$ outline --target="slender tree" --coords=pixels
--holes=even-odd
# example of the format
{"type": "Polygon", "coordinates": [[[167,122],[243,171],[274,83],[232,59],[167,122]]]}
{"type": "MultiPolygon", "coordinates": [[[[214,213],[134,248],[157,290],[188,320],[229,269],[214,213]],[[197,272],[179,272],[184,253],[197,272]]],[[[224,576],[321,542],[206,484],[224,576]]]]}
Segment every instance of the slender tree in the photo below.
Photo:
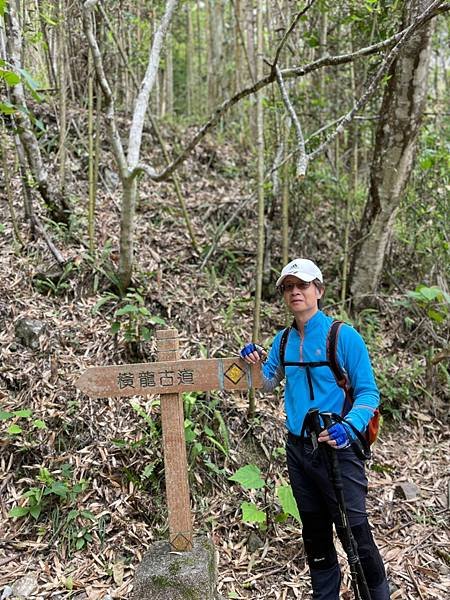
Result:
{"type": "MultiPolygon", "coordinates": [[[[52,219],[61,222],[67,222],[69,211],[69,207],[55,186],[51,183],[34,127],[31,119],[25,92],[25,87],[22,78],[11,88],[12,100],[18,109],[15,116],[17,122],[20,141],[24,149],[30,171],[36,184],[37,189],[45,203],[52,219]]],[[[23,42],[22,29],[19,22],[15,2],[10,2],[4,16],[6,27],[6,35],[8,59],[16,73],[23,73],[23,42]]]]}
{"type": "MultiPolygon", "coordinates": [[[[254,318],[253,329],[253,339],[259,339],[260,323],[260,313],[264,260],[264,214],[265,210],[264,187],[265,174],[264,173],[264,108],[263,104],[264,96],[263,91],[259,90],[256,96],[257,154],[257,188],[258,192],[257,245],[257,261],[256,265],[254,318]]],[[[256,71],[257,79],[261,79],[263,74],[263,4],[258,2],[257,11],[257,60],[256,71]]]]}
{"type": "MultiPolygon", "coordinates": [[[[433,21],[429,21],[410,37],[402,51],[390,68],[379,117],[370,176],[369,192],[359,232],[359,240],[352,259],[352,270],[350,282],[350,293],[355,307],[360,307],[371,303],[377,290],[384,262],[385,252],[392,234],[397,211],[411,174],[416,147],[417,137],[427,97],[429,64],[433,26],[433,21]]],[[[412,0],[404,5],[403,28],[408,27],[424,11],[435,3],[425,0],[412,0]]]]}
{"type": "Polygon", "coordinates": [[[92,14],[99,0],[87,0],[84,4],[83,16],[85,32],[93,55],[96,72],[106,102],[106,118],[109,128],[112,142],[112,146],[123,190],[120,230],[120,252],[118,276],[118,284],[122,290],[127,289],[130,284],[132,276],[134,259],[134,226],[138,187],[137,178],[140,172],[139,165],[145,116],[148,109],[149,98],[156,81],[163,43],[175,10],[179,0],[168,0],[166,5],[164,14],[155,33],[149,55],[147,67],[134,107],[129,133],[128,148],[126,153],[123,145],[116,118],[114,96],[105,71],[99,47],[93,29],[92,14]]]}

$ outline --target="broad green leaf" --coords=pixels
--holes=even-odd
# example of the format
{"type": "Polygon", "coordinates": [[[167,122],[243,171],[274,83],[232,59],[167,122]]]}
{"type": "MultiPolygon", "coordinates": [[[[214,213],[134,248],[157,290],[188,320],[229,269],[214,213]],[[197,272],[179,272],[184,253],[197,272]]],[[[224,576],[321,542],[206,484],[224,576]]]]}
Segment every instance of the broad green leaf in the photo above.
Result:
{"type": "Polygon", "coordinates": [[[262,511],[253,503],[244,502],[241,504],[242,516],[242,521],[250,523],[266,523],[266,514],[262,511]]]}
{"type": "Polygon", "coordinates": [[[146,466],[142,472],[141,477],[145,479],[148,479],[153,473],[155,469],[155,467],[154,463],[150,463],[150,464],[146,466]]]}
{"type": "Polygon", "coordinates": [[[427,315],[434,321],[438,323],[442,323],[445,321],[446,317],[444,314],[432,308],[431,308],[427,310],[427,315]]]}
{"type": "Polygon", "coordinates": [[[71,578],[70,576],[66,578],[64,584],[66,588],[68,591],[72,591],[74,586],[74,582],[72,576],[71,578]]]}
{"type": "Polygon", "coordinates": [[[0,105],[0,113],[5,114],[14,114],[17,110],[15,106],[8,102],[1,102],[0,105]]]}
{"type": "Polygon", "coordinates": [[[78,550],[82,549],[85,545],[85,540],[82,536],[81,538],[77,539],[76,544],[76,549],[78,550]]]}
{"type": "Polygon", "coordinates": [[[0,16],[2,16],[3,18],[6,8],[7,4],[7,0],[0,0],[0,16]]]}
{"type": "Polygon", "coordinates": [[[45,125],[43,121],[39,119],[34,119],[33,121],[34,125],[41,131],[45,133],[46,129],[45,125]]]}
{"type": "Polygon", "coordinates": [[[184,423],[185,429],[185,439],[187,443],[191,443],[196,439],[197,435],[196,431],[195,431],[193,423],[187,420],[185,420],[185,425],[184,423]]]}
{"type": "Polygon", "coordinates": [[[51,489],[51,493],[60,496],[64,498],[67,496],[68,490],[67,485],[61,482],[55,482],[54,484],[53,482],[51,489]]]}
{"type": "Polygon", "coordinates": [[[297,505],[290,485],[280,486],[277,490],[277,495],[280,501],[281,506],[284,512],[292,516],[299,522],[301,521],[297,505]]]}
{"type": "Polygon", "coordinates": [[[110,328],[110,330],[112,334],[116,334],[120,331],[121,325],[121,323],[117,321],[113,322],[110,328]]]}
{"type": "Polygon", "coordinates": [[[16,435],[22,433],[22,429],[17,425],[16,424],[12,424],[7,430],[7,432],[11,435],[16,435]]]}
{"type": "Polygon", "coordinates": [[[0,421],[3,420],[7,420],[13,417],[14,415],[14,413],[12,413],[5,411],[0,411],[0,421]]]}
{"type": "Polygon", "coordinates": [[[14,414],[18,417],[23,418],[27,418],[31,416],[32,414],[32,410],[28,409],[26,409],[22,410],[14,411],[14,414]]]}
{"type": "Polygon", "coordinates": [[[423,297],[428,300],[431,301],[438,299],[441,294],[441,290],[439,288],[432,286],[434,287],[428,287],[424,286],[420,288],[420,292],[423,297]]]}
{"type": "Polygon", "coordinates": [[[16,73],[12,71],[4,69],[0,69],[0,78],[4,80],[8,85],[13,86],[17,85],[21,80],[20,76],[16,73]]]}
{"type": "Polygon", "coordinates": [[[166,324],[165,320],[161,318],[156,316],[153,316],[149,318],[149,322],[152,324],[157,324],[164,325],[166,324]]]}
{"type": "Polygon", "coordinates": [[[46,429],[47,427],[44,421],[40,420],[41,419],[37,419],[33,421],[33,426],[37,429],[46,429]]]}
{"type": "Polygon", "coordinates": [[[420,162],[420,168],[424,170],[426,170],[430,169],[433,165],[433,160],[431,156],[425,156],[420,162]]]}
{"type": "Polygon", "coordinates": [[[37,520],[42,510],[42,505],[38,504],[39,505],[34,506],[29,509],[29,512],[34,519],[37,520]]]}
{"type": "Polygon", "coordinates": [[[30,512],[28,507],[26,507],[16,506],[11,509],[8,514],[12,517],[19,518],[25,516],[30,512]]]}
{"type": "Polygon", "coordinates": [[[122,316],[122,315],[134,313],[138,312],[138,309],[133,305],[129,304],[119,309],[115,312],[115,316],[122,316]]]}
{"type": "Polygon", "coordinates": [[[255,465],[250,464],[240,468],[233,476],[229,477],[230,480],[235,481],[241,484],[244,489],[260,489],[265,486],[265,482],[262,478],[260,469],[255,465]]]}

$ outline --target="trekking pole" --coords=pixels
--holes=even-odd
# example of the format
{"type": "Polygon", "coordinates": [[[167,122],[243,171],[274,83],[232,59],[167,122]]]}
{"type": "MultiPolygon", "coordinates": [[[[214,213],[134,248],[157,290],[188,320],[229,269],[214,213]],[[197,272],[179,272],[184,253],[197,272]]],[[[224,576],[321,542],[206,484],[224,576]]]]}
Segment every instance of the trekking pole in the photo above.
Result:
{"type": "MultiPolygon", "coordinates": [[[[343,490],[343,485],[340,467],[337,455],[337,451],[326,444],[325,450],[327,455],[330,468],[331,481],[335,492],[340,516],[341,524],[345,537],[345,549],[350,569],[352,586],[356,600],[371,600],[371,596],[369,590],[358,553],[357,548],[357,544],[352,532],[348,519],[343,490]]],[[[329,429],[333,423],[331,413],[320,413],[324,423],[325,429],[329,429]]]]}

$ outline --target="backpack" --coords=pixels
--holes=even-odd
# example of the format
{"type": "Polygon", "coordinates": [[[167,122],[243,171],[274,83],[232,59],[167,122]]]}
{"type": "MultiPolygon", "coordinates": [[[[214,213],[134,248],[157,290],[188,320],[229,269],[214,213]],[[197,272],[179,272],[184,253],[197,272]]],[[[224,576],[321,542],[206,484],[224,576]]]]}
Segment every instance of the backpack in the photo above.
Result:
{"type": "MultiPolygon", "coordinates": [[[[328,366],[332,371],[338,386],[344,390],[344,401],[341,415],[333,415],[335,421],[342,422],[345,416],[350,411],[354,401],[351,383],[345,373],[341,368],[337,359],[337,342],[340,329],[344,322],[338,320],[334,320],[327,335],[326,348],[326,361],[306,362],[289,362],[285,361],[285,353],[288,337],[292,326],[284,329],[280,342],[280,363],[283,367],[288,366],[297,366],[306,368],[307,379],[310,393],[310,399],[314,401],[314,394],[310,369],[319,366],[328,366]]],[[[363,446],[364,450],[363,453],[365,458],[370,457],[369,447],[376,439],[378,434],[380,423],[380,413],[377,408],[363,435],[350,423],[346,422],[351,428],[363,446]]]]}

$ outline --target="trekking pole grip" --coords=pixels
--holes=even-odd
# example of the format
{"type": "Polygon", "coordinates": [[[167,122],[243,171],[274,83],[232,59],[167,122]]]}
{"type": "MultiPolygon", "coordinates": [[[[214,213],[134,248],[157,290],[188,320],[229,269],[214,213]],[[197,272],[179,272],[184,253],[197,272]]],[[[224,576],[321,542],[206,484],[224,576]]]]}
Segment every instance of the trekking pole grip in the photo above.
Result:
{"type": "MultiPolygon", "coordinates": [[[[338,458],[335,449],[328,447],[329,453],[332,469],[332,473],[335,487],[340,491],[343,490],[343,484],[340,470],[338,462],[338,458]]],[[[324,412],[325,413],[320,413],[325,427],[328,430],[333,424],[332,417],[332,413],[324,412]]]]}

